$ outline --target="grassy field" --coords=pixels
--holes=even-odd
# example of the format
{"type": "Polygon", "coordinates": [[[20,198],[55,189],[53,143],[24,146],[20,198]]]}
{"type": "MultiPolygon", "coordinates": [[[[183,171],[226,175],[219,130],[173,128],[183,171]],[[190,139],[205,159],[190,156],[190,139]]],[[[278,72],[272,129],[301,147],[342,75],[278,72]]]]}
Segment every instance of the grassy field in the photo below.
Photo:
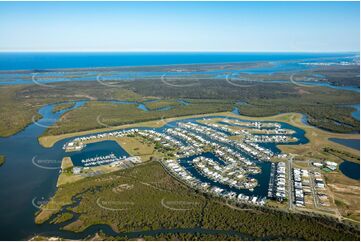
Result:
{"type": "Polygon", "coordinates": [[[105,99],[109,99],[109,98],[122,100],[127,99],[140,99],[141,97],[133,92],[119,87],[117,88],[104,86],[96,82],[66,82],[53,84],[52,87],[33,85],[0,86],[0,137],[5,137],[10,136],[20,131],[35,120],[40,118],[38,111],[43,105],[51,103],[73,100],[82,100],[87,99],[92,100],[105,99]]]}
{"type": "MultiPolygon", "coordinates": [[[[63,217],[57,213],[63,205],[72,203],[72,197],[80,193],[80,204],[71,210],[81,215],[77,220],[64,226],[64,230],[81,231],[94,224],[107,224],[115,231],[144,231],[157,229],[186,228],[198,227],[211,229],[237,231],[256,238],[263,238],[319,240],[358,240],[359,232],[354,228],[340,224],[328,218],[314,216],[312,217],[300,214],[293,214],[267,209],[235,210],[218,200],[195,193],[179,183],[167,174],[157,162],[149,162],[144,165],[95,177],[85,179],[63,187],[57,191],[51,201],[36,218],[36,223],[42,223],[49,219],[52,214],[57,214],[54,222],[63,217]],[[123,190],[114,189],[125,184],[131,188],[123,190]],[[48,208],[56,210],[46,210],[48,208]]],[[[187,235],[191,239],[198,238],[193,235],[187,235]]]]}
{"type": "MultiPolygon", "coordinates": [[[[323,87],[294,85],[291,82],[279,83],[243,81],[219,79],[206,79],[198,80],[190,78],[185,80],[181,79],[175,79],[170,82],[165,83],[160,80],[140,80],[136,82],[129,82],[124,85],[140,95],[149,96],[155,96],[163,98],[209,99],[220,100],[241,101],[248,104],[243,104],[239,105],[240,112],[244,115],[249,116],[267,116],[289,112],[294,112],[305,113],[310,117],[310,121],[313,125],[336,132],[350,132],[359,130],[359,122],[351,117],[352,108],[348,108],[344,105],[347,105],[359,103],[359,93],[323,87]]],[[[277,74],[277,76],[281,75],[280,80],[289,80],[289,74],[277,74]]],[[[250,80],[257,79],[257,75],[248,75],[250,80]]],[[[263,80],[268,78],[263,75],[258,79],[263,80]]]]}
{"type": "Polygon", "coordinates": [[[283,121],[302,129],[306,131],[306,136],[310,141],[309,143],[301,145],[280,145],[279,147],[283,152],[287,153],[291,153],[295,154],[299,156],[303,159],[321,158],[334,160],[340,162],[340,159],[335,156],[325,153],[324,150],[326,148],[332,148],[344,151],[356,157],[359,157],[359,152],[356,150],[333,142],[328,139],[332,138],[355,139],[360,139],[360,134],[348,134],[336,133],[330,132],[316,128],[315,127],[303,124],[301,120],[302,116],[299,114],[290,114],[288,115],[284,115],[279,121],[283,121]]]}
{"type": "Polygon", "coordinates": [[[204,100],[202,101],[192,101],[191,104],[184,106],[179,105],[173,109],[161,111],[145,111],[138,109],[136,104],[118,104],[106,102],[87,102],[84,106],[69,112],[62,116],[60,120],[53,126],[57,127],[49,129],[45,132],[44,136],[51,135],[56,135],[94,129],[111,126],[118,126],[124,124],[129,124],[152,120],[158,120],[166,118],[196,114],[211,113],[223,111],[228,111],[232,109],[233,103],[226,101],[204,100]]]}
{"type": "Polygon", "coordinates": [[[78,175],[73,175],[72,171],[73,165],[73,164],[70,157],[64,157],[62,161],[61,166],[62,171],[59,175],[57,182],[57,187],[59,187],[65,184],[68,184],[82,179],[85,177],[78,175]]]}
{"type": "Polygon", "coordinates": [[[126,152],[132,156],[138,156],[143,162],[148,161],[155,157],[156,157],[160,156],[158,155],[154,148],[154,143],[147,143],[142,139],[138,137],[123,137],[119,138],[115,138],[114,140],[119,143],[119,144],[126,152]]]}
{"type": "Polygon", "coordinates": [[[360,222],[360,185],[359,181],[354,180],[346,177],[340,172],[333,172],[331,173],[325,173],[326,181],[329,187],[332,192],[333,198],[340,214],[344,217],[351,220],[360,222]]]}
{"type": "Polygon", "coordinates": [[[52,113],[55,113],[65,109],[72,108],[75,104],[75,102],[70,102],[68,103],[62,103],[55,106],[52,111],[54,112],[52,113]]]}
{"type": "Polygon", "coordinates": [[[64,213],[62,213],[60,214],[49,223],[51,223],[58,224],[69,220],[74,216],[70,213],[66,212],[64,213]]]}
{"type": "Polygon", "coordinates": [[[334,148],[324,147],[326,148],[323,148],[324,153],[330,154],[334,156],[335,157],[339,158],[341,160],[346,160],[358,163],[360,162],[360,158],[358,153],[357,155],[354,151],[353,153],[343,150],[341,150],[334,148]]]}
{"type": "Polygon", "coordinates": [[[159,100],[161,101],[153,102],[149,102],[144,105],[150,110],[155,110],[167,107],[172,107],[172,108],[180,106],[181,104],[175,100],[159,100]]]}
{"type": "MultiPolygon", "coordinates": [[[[67,82],[50,84],[51,87],[34,85],[0,86],[0,93],[0,136],[5,137],[18,132],[35,120],[41,117],[36,111],[45,104],[64,101],[85,100],[142,100],[149,98],[167,99],[156,103],[147,103],[148,107],[152,110],[166,106],[176,107],[167,111],[154,111],[154,115],[138,113],[130,108],[124,121],[119,115],[118,108],[110,103],[88,104],[86,110],[82,109],[78,114],[90,116],[90,124],[85,125],[89,127],[80,128],[80,124],[67,124],[59,130],[54,129],[50,131],[58,134],[94,128],[99,128],[93,121],[99,114],[109,118],[109,125],[118,125],[130,122],[136,122],[155,119],[162,117],[173,117],[183,115],[224,111],[230,111],[231,105],[238,101],[248,102],[248,105],[239,105],[239,109],[242,114],[249,116],[267,116],[287,112],[295,112],[306,113],[309,117],[309,122],[316,126],[333,131],[342,132],[359,131],[359,122],[351,117],[352,108],[343,106],[351,104],[359,103],[359,96],[356,92],[342,91],[328,88],[314,87],[302,87],[290,84],[254,83],[246,87],[238,86],[243,83],[228,82],[222,79],[208,79],[197,81],[190,86],[183,86],[182,80],[169,81],[177,86],[168,85],[160,80],[154,80],[145,80],[114,82],[119,85],[106,86],[96,82],[67,82]],[[183,106],[173,100],[180,99],[193,99],[190,105],[183,106]],[[129,120],[129,116],[137,114],[137,119],[129,120]]],[[[76,117],[77,112],[68,116],[76,121],[80,119],[76,117]]]]}
{"type": "Polygon", "coordinates": [[[64,170],[70,169],[73,168],[73,164],[70,158],[71,157],[64,157],[61,164],[61,169],[64,170]]]}
{"type": "Polygon", "coordinates": [[[264,116],[273,115],[281,113],[294,112],[305,113],[308,117],[308,122],[314,126],[335,132],[345,132],[358,131],[360,123],[355,119],[351,117],[351,113],[355,110],[353,108],[340,105],[341,104],[354,103],[358,103],[358,95],[350,92],[350,97],[339,92],[332,91],[313,93],[312,87],[310,88],[312,92],[302,94],[302,97],[297,96],[278,99],[257,99],[249,100],[247,104],[238,106],[240,113],[249,116],[264,116]]]}

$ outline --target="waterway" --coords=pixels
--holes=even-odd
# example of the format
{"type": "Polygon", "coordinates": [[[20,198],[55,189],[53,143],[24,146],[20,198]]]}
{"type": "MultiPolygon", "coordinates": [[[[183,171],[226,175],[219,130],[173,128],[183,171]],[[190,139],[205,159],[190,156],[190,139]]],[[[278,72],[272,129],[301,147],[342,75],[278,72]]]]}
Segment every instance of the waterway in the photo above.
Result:
{"type": "MultiPolygon", "coordinates": [[[[218,186],[222,188],[226,191],[233,191],[238,193],[242,193],[246,195],[251,195],[261,197],[266,197],[267,195],[271,166],[270,163],[259,161],[254,159],[245,153],[241,150],[230,146],[226,144],[221,144],[231,148],[242,154],[246,158],[254,161],[262,169],[261,173],[254,175],[250,176],[258,180],[258,186],[252,191],[244,189],[236,189],[226,185],[222,185],[221,183],[209,180],[207,177],[202,174],[197,170],[193,166],[189,161],[198,156],[204,156],[215,160],[222,163],[215,155],[209,152],[188,157],[184,158],[180,160],[180,164],[184,166],[191,174],[200,180],[204,182],[208,182],[213,185],[218,186]]],[[[308,140],[305,136],[305,132],[303,130],[283,122],[277,122],[281,124],[281,128],[294,130],[296,132],[292,136],[297,138],[297,141],[293,142],[285,143],[285,145],[290,144],[304,144],[308,142],[308,140]]],[[[167,128],[177,127],[178,123],[183,122],[191,122],[196,123],[200,125],[197,121],[202,120],[202,118],[190,118],[186,119],[183,119],[167,123],[165,126],[158,128],[153,128],[151,129],[160,133],[164,133],[167,128]]],[[[277,143],[259,143],[259,145],[271,150],[277,154],[281,152],[277,147],[277,143]]],[[[235,118],[227,117],[230,120],[247,121],[251,122],[251,120],[243,120],[235,118]]],[[[210,116],[206,118],[226,118],[225,116],[210,116]]],[[[205,140],[212,141],[206,136],[200,134],[205,140]]],[[[96,149],[97,144],[102,145],[96,142],[92,148],[96,149]]],[[[139,129],[145,130],[150,128],[139,127],[139,129]]],[[[88,157],[90,157],[91,153],[86,152],[88,157]]],[[[122,155],[128,155],[123,153],[122,155]]]]}
{"type": "Polygon", "coordinates": [[[44,132],[46,128],[52,125],[66,112],[77,108],[84,105],[85,101],[78,101],[74,107],[54,113],[52,112],[53,108],[56,104],[47,105],[41,108],[39,112],[43,117],[35,123],[28,126],[22,131],[8,138],[0,138],[0,154],[6,155],[6,162],[0,169],[0,212],[1,216],[0,223],[0,240],[23,240],[34,234],[45,232],[43,227],[34,224],[34,215],[38,208],[34,207],[32,203],[33,199],[49,199],[54,193],[62,157],[66,156],[62,148],[63,142],[58,142],[52,149],[46,149],[39,145],[37,138],[44,132]]]}
{"type": "MultiPolygon", "coordinates": [[[[34,206],[33,201],[38,200],[46,201],[54,194],[56,187],[56,183],[62,158],[67,155],[62,148],[64,144],[72,139],[65,139],[58,142],[51,148],[43,148],[38,142],[38,137],[43,134],[47,127],[51,127],[64,113],[83,106],[87,101],[77,101],[73,107],[53,113],[53,107],[59,103],[46,105],[40,108],[39,112],[42,116],[42,118],[28,126],[22,131],[10,137],[4,138],[0,138],[0,154],[6,155],[6,162],[0,169],[0,210],[1,218],[0,222],[1,240],[24,240],[36,234],[42,234],[62,236],[74,239],[79,239],[77,235],[64,231],[59,230],[59,226],[47,224],[37,226],[34,222],[34,214],[38,211],[38,207],[34,206]]],[[[260,186],[255,189],[255,194],[263,195],[267,186],[261,184],[268,182],[269,171],[268,167],[269,163],[259,163],[263,170],[261,174],[255,175],[261,181],[260,186]]],[[[93,150],[96,157],[98,151],[105,152],[119,152],[119,146],[109,146],[99,142],[87,148],[93,150]]],[[[304,136],[304,131],[282,122],[282,127],[296,129],[296,135],[299,139],[298,143],[306,143],[307,139],[304,136]]],[[[166,128],[176,126],[177,122],[183,122],[188,121],[195,122],[197,119],[186,119],[169,123],[163,127],[155,130],[163,133],[166,128]]],[[[86,236],[104,227],[100,226],[86,230],[86,236]]],[[[136,232],[133,235],[158,233],[166,231],[136,232]]],[[[203,231],[198,228],[193,228],[188,231],[203,231]]],[[[274,145],[274,151],[277,152],[277,148],[274,145]]],[[[91,156],[91,153],[85,152],[87,155],[91,156]]],[[[213,233],[210,229],[209,233],[213,233]]],[[[187,229],[182,232],[187,232],[187,229]]]]}
{"type": "MultiPolygon", "coordinates": [[[[107,141],[102,141],[100,142],[87,144],[81,151],[72,152],[71,151],[70,156],[73,162],[74,166],[85,166],[85,160],[92,158],[104,156],[113,155],[117,157],[117,158],[122,157],[127,158],[125,157],[129,157],[129,154],[115,141],[105,140],[107,141]]],[[[106,164],[108,163],[103,163],[106,164]]]]}
{"type": "Polygon", "coordinates": [[[353,104],[355,105],[351,105],[355,110],[352,114],[352,115],[355,119],[360,121],[360,104],[353,104]]]}
{"type": "MultiPolygon", "coordinates": [[[[108,226],[102,225],[92,226],[80,234],[60,230],[60,226],[47,224],[35,225],[34,220],[34,214],[39,210],[31,201],[49,199],[55,192],[57,179],[62,158],[66,155],[62,146],[71,139],[66,139],[58,142],[51,148],[45,148],[39,145],[38,138],[46,129],[56,123],[64,113],[83,106],[87,101],[77,101],[75,106],[55,113],[51,112],[56,104],[45,105],[38,111],[43,117],[12,137],[0,138],[0,154],[6,155],[6,162],[0,169],[0,215],[0,240],[24,240],[36,234],[52,235],[72,239],[80,239],[101,229],[111,235],[115,235],[108,226]]],[[[335,58],[339,61],[347,60],[356,54],[316,54],[278,53],[173,53],[167,54],[155,53],[3,53],[0,56],[0,70],[31,70],[41,77],[48,75],[39,70],[53,68],[90,68],[95,67],[164,65],[175,64],[211,63],[218,63],[263,61],[272,62],[273,66],[268,69],[264,67],[244,70],[247,73],[271,73],[275,71],[286,71],[292,69],[302,70],[307,68],[297,62],[307,59],[319,60],[321,58],[335,58]],[[293,64],[289,62],[285,64],[280,62],[294,60],[293,64]]],[[[85,152],[73,153],[80,156],[74,160],[80,160],[95,155],[119,152],[118,155],[126,155],[119,145],[99,142],[86,147],[85,152]]],[[[200,228],[188,228],[169,230],[143,231],[119,234],[133,238],[143,235],[152,235],[162,233],[184,232],[189,233],[224,233],[231,234],[232,231],[205,230],[200,228]]],[[[263,196],[267,193],[270,165],[264,162],[258,163],[263,172],[254,176],[259,182],[253,193],[245,191],[243,193],[263,196]]],[[[0,85],[32,84],[32,74],[2,74],[0,78],[0,85]]],[[[71,81],[95,80],[99,73],[95,70],[75,73],[67,73],[67,75],[77,75],[71,81]]],[[[51,72],[53,78],[41,80],[42,84],[69,80],[68,76],[64,76],[63,72],[51,72]]],[[[282,127],[294,129],[299,141],[293,144],[308,142],[304,135],[304,131],[282,122],[282,127]]],[[[325,83],[301,83],[312,85],[320,85],[343,90],[359,91],[358,87],[338,87],[325,83]]],[[[134,78],[134,73],[112,73],[103,79],[112,78],[134,78]]],[[[150,72],[136,74],[147,77],[159,76],[164,73],[150,72]]],[[[140,109],[146,112],[150,111],[144,103],[133,102],[140,109]]],[[[155,130],[163,133],[166,128],[176,126],[176,121],[155,130]]],[[[223,72],[203,72],[198,74],[224,76],[223,72]]],[[[277,153],[279,151],[275,144],[263,145],[277,153]]],[[[200,174],[193,170],[193,174],[202,179],[207,179],[200,174]]],[[[188,73],[171,73],[168,75],[184,75],[188,73]]],[[[187,119],[182,121],[196,122],[196,119],[187,119]]],[[[178,100],[183,105],[189,105],[186,101],[178,100]]],[[[172,106],[166,106],[161,109],[170,110],[172,106]]],[[[130,103],[125,101],[113,101],[117,103],[130,103]]],[[[212,157],[212,153],[203,155],[212,157]]],[[[183,165],[189,165],[185,159],[183,165]]],[[[232,188],[224,186],[227,190],[232,188]]],[[[235,113],[240,113],[235,109],[235,113]]]]}

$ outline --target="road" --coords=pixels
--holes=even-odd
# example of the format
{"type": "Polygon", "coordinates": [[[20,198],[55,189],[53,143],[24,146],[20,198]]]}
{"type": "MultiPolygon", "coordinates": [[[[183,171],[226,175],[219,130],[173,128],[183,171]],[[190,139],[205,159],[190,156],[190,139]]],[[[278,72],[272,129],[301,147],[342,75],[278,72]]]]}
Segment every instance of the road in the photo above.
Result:
{"type": "Polygon", "coordinates": [[[314,174],[316,170],[313,168],[311,168],[308,170],[312,172],[309,172],[310,178],[310,183],[311,191],[313,199],[314,206],[317,210],[318,209],[317,192],[315,190],[315,181],[314,174]]]}
{"type": "Polygon", "coordinates": [[[292,189],[292,185],[293,181],[292,177],[292,168],[293,156],[291,153],[291,158],[289,158],[287,163],[288,165],[287,173],[288,173],[288,205],[289,210],[293,210],[293,201],[294,201],[292,189]]]}

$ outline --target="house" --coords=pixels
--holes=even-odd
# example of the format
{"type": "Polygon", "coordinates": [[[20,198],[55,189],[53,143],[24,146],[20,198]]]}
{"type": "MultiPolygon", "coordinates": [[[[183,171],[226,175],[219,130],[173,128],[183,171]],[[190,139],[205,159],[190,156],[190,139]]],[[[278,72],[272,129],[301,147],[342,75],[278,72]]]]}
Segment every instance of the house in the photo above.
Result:
{"type": "Polygon", "coordinates": [[[326,167],[333,171],[337,169],[337,163],[335,162],[329,161],[324,162],[326,163],[326,167]]]}
{"type": "Polygon", "coordinates": [[[313,162],[313,164],[312,162],[313,166],[320,168],[324,167],[323,166],[323,164],[319,162],[313,162]]]}
{"type": "Polygon", "coordinates": [[[72,171],[74,172],[72,173],[76,175],[81,173],[82,169],[82,167],[73,167],[72,171]]]}

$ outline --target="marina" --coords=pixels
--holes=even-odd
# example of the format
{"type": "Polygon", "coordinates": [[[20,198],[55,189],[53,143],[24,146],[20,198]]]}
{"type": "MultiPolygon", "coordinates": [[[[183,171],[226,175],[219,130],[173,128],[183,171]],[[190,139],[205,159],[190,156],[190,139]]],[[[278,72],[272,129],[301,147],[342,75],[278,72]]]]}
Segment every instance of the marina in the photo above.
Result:
{"type": "Polygon", "coordinates": [[[0,84],[0,241],[300,241],[360,241],[360,3],[351,1],[300,2],[296,1],[269,2],[233,1],[98,1],[15,2],[0,0],[1,25],[0,84]]]}
{"type": "MultiPolygon", "coordinates": [[[[159,128],[148,128],[142,127],[117,130],[65,139],[55,144],[53,148],[47,149],[39,147],[39,157],[58,160],[65,156],[70,156],[76,168],[73,172],[85,176],[94,176],[101,175],[101,172],[86,173],[87,168],[104,166],[128,168],[137,165],[140,161],[131,156],[116,142],[110,139],[122,137],[140,137],[158,144],[158,151],[163,152],[167,157],[160,161],[169,173],[192,188],[207,194],[237,203],[246,203],[263,207],[268,199],[282,201],[289,199],[287,191],[289,181],[291,177],[292,197],[297,208],[308,207],[310,203],[318,207],[329,207],[329,202],[326,183],[320,172],[293,169],[292,177],[288,176],[288,168],[285,164],[289,157],[277,148],[277,144],[304,144],[308,142],[302,130],[282,122],[257,122],[230,117],[218,116],[210,116],[206,118],[194,118],[182,119],[170,122],[159,128]],[[275,159],[284,159],[284,162],[271,162],[275,159]],[[254,138],[262,136],[267,139],[254,138]],[[171,153],[175,156],[167,156],[171,153]]],[[[47,105],[39,111],[45,116],[44,120],[39,120],[38,124],[51,125],[61,113],[51,113],[52,105],[47,105]]],[[[41,133],[44,128],[35,124],[10,139],[18,140],[22,137],[32,138],[29,131],[41,133]]],[[[332,162],[323,162],[319,169],[337,170],[332,162]]],[[[359,176],[349,175],[344,162],[338,168],[346,175],[359,180],[359,176]]],[[[73,108],[81,107],[85,102],[79,100],[73,108]]]]}
{"type": "Polygon", "coordinates": [[[83,150],[70,153],[70,157],[72,161],[74,166],[86,167],[93,166],[97,166],[102,165],[109,164],[118,160],[123,159],[129,157],[128,153],[120,146],[114,141],[102,141],[100,142],[87,144],[83,150]]]}
{"type": "MultiPolygon", "coordinates": [[[[235,118],[227,118],[219,116],[205,118],[186,119],[172,122],[160,128],[135,128],[96,134],[75,138],[68,141],[67,145],[79,142],[93,142],[85,145],[87,150],[89,145],[102,146],[102,142],[96,142],[108,137],[116,137],[135,136],[156,144],[158,151],[163,152],[165,157],[161,162],[168,171],[194,189],[228,199],[234,199],[239,202],[236,198],[246,201],[259,205],[264,204],[268,195],[271,170],[271,159],[286,159],[287,155],[280,152],[275,146],[282,143],[289,144],[306,143],[307,141],[302,130],[296,128],[280,122],[252,122],[235,118]],[[229,136],[239,135],[239,140],[229,139],[229,136]],[[228,124],[236,126],[240,130],[234,131],[228,124]],[[217,123],[208,123],[220,119],[224,121],[217,123]],[[282,136],[277,135],[282,132],[282,136]],[[247,200],[244,196],[248,196],[247,200]]],[[[277,183],[276,194],[280,198],[286,196],[281,191],[281,184],[277,183]]],[[[282,182],[283,177],[278,177],[282,182]]],[[[120,155],[125,155],[121,151],[120,155]]]]}
{"type": "MultiPolygon", "coordinates": [[[[114,159],[102,164],[110,165],[120,160],[131,158],[124,152],[116,153],[122,150],[121,146],[110,142],[108,148],[103,152],[102,146],[108,142],[104,140],[116,137],[125,137],[136,134],[145,138],[152,139],[160,144],[160,149],[167,150],[175,155],[163,161],[173,165],[176,174],[184,174],[179,179],[185,181],[184,176],[189,180],[188,185],[195,189],[199,189],[206,193],[239,203],[248,203],[262,207],[270,196],[270,189],[282,198],[282,173],[276,177],[279,184],[269,182],[273,173],[272,164],[268,159],[279,158],[288,158],[277,147],[277,140],[281,144],[304,144],[308,142],[303,130],[282,122],[257,122],[222,116],[210,116],[206,118],[189,118],[170,122],[159,128],[146,128],[142,127],[118,130],[65,139],[58,142],[51,148],[42,148],[36,138],[41,135],[47,127],[55,123],[63,113],[82,106],[87,101],[78,101],[73,107],[56,113],[51,112],[56,104],[47,105],[41,108],[39,112],[44,118],[29,126],[23,131],[8,138],[1,138],[1,152],[14,162],[4,165],[0,172],[7,172],[11,169],[16,170],[18,175],[26,179],[31,169],[31,174],[37,174],[37,185],[30,191],[24,187],[25,190],[15,190],[24,194],[21,201],[15,196],[8,196],[9,200],[3,201],[2,213],[9,223],[13,224],[16,219],[9,211],[22,203],[24,208],[23,212],[24,220],[17,225],[28,228],[17,238],[24,238],[31,231],[45,232],[33,224],[33,215],[38,209],[26,203],[35,197],[51,197],[55,190],[56,178],[60,170],[43,170],[30,163],[25,163],[21,161],[33,159],[34,152],[40,158],[50,160],[61,161],[62,157],[75,155],[73,158],[76,164],[82,167],[83,160],[114,154],[114,159]],[[195,167],[193,160],[199,157],[205,157],[207,162],[211,160],[223,169],[235,162],[239,168],[239,175],[243,174],[240,184],[229,182],[227,175],[221,177],[207,176],[201,166],[195,167]],[[270,140],[266,142],[257,142],[252,137],[262,135],[270,137],[279,132],[284,136],[291,138],[286,139],[270,140]],[[242,136],[237,142],[233,139],[229,141],[228,136],[242,136]],[[218,120],[217,126],[209,125],[209,120],[218,120]],[[15,147],[24,151],[20,153],[12,152],[15,147]],[[25,170],[17,169],[21,163],[25,170]],[[78,155],[84,152],[88,154],[83,157],[78,155]],[[247,187],[245,181],[249,181],[251,185],[247,187]],[[175,146],[178,152],[173,152],[175,146]],[[69,150],[69,146],[74,148],[69,150]]],[[[2,186],[15,187],[18,181],[16,177],[3,180],[0,176],[2,186]]],[[[14,233],[10,232],[20,229],[15,226],[8,227],[2,221],[2,227],[8,229],[8,238],[14,238],[14,233]]],[[[93,163],[94,168],[102,163],[93,163]]],[[[325,197],[325,194],[320,193],[320,199],[325,197]]],[[[171,172],[172,168],[167,169],[171,172]]]]}

